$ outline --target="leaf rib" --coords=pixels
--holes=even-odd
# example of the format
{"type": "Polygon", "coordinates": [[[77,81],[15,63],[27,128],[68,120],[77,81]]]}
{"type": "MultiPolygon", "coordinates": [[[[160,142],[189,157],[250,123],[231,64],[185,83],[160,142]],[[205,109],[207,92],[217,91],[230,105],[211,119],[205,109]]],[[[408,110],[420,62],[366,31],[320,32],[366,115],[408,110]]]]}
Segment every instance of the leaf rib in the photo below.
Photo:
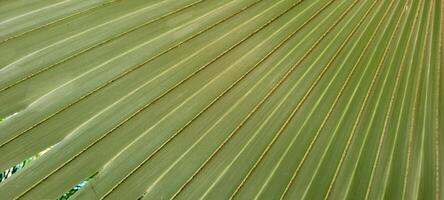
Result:
{"type": "MultiPolygon", "coordinates": [[[[32,189],[36,187],[37,185],[45,180],[50,176],[79,156],[94,145],[120,127],[125,123],[152,105],[164,96],[172,91],[180,85],[188,80],[211,64],[213,63],[227,53],[232,49],[233,49],[249,38],[255,34],[252,33],[246,37],[242,40],[237,43],[209,62],[191,74],[181,81],[179,82],[157,97],[152,101],[134,113],[129,117],[120,123],[102,136],[89,145],[84,149],[71,158],[59,167],[47,175],[19,196],[20,197],[24,195],[32,189]]],[[[229,17],[224,19],[224,21],[231,17],[232,17],[249,8],[262,0],[255,1],[255,3],[245,7],[239,12],[229,17]]],[[[222,23],[221,21],[215,25],[222,23]]],[[[258,29],[255,33],[259,31],[258,29]]],[[[3,146],[1,144],[0,148],[3,146]]],[[[3,144],[6,145],[7,143],[3,144]]],[[[213,27],[216,25],[212,26],[213,27]]],[[[206,29],[207,30],[210,28],[206,29]]]]}
{"type": "MultiPolygon", "coordinates": [[[[115,35],[96,44],[86,48],[67,57],[53,64],[47,66],[23,78],[18,80],[15,82],[0,89],[0,93],[7,90],[25,81],[45,72],[59,65],[64,63],[92,50],[103,46],[117,39],[136,31],[153,23],[166,18],[172,15],[184,10],[192,7],[207,0],[200,0],[195,2],[194,2],[185,6],[165,14],[134,27],[124,32],[115,35]]],[[[112,20],[104,23],[98,26],[102,26],[114,20],[122,18],[131,15],[131,13],[129,13],[112,20]]],[[[135,12],[148,8],[158,4],[163,3],[161,2],[139,9],[135,12]]],[[[70,38],[81,34],[85,32],[85,31],[75,35],[70,37],[70,38]]],[[[66,39],[56,42],[54,45],[66,40],[66,39]]],[[[88,31],[98,27],[94,27],[87,30],[88,31]]]]}
{"type": "MultiPolygon", "coordinates": [[[[372,189],[372,185],[374,177],[374,174],[379,162],[381,149],[383,144],[384,144],[384,137],[387,132],[389,121],[390,121],[393,110],[394,102],[398,93],[399,88],[400,84],[401,75],[403,72],[405,65],[406,57],[408,52],[406,48],[401,59],[400,69],[397,74],[395,80],[395,84],[394,89],[390,98],[389,106],[387,110],[386,116],[385,116],[381,139],[380,140],[378,146],[378,148],[375,160],[370,177],[370,180],[368,185],[365,199],[368,199],[371,191],[372,189]]],[[[409,44],[414,32],[415,28],[413,28],[409,31],[409,34],[407,44],[409,44]]],[[[417,11],[415,15],[414,20],[412,24],[416,25],[416,22],[419,11],[417,11]]]]}
{"type": "MultiPolygon", "coordinates": [[[[278,83],[273,86],[273,87],[267,94],[253,109],[243,120],[230,134],[218,148],[213,153],[186,182],[176,193],[173,197],[173,199],[177,197],[193,179],[209,162],[224,146],[233,136],[238,131],[243,127],[243,126],[256,112],[277,89],[289,76],[296,68],[312,51],[315,47],[316,46],[312,46],[295,65],[280,79],[278,83]]],[[[307,21],[304,24],[308,23],[310,21],[329,5],[335,0],[332,0],[321,9],[307,21]]]]}
{"type": "MultiPolygon", "coordinates": [[[[187,80],[192,76],[211,64],[213,63],[231,50],[236,47],[249,38],[253,36],[253,35],[261,30],[267,26],[278,18],[284,14],[283,12],[282,14],[266,23],[266,24],[257,29],[255,32],[251,33],[246,37],[245,38],[234,45],[229,49],[224,52],[216,58],[211,61],[202,67],[201,66],[201,70],[197,71],[193,74],[188,77],[188,79],[182,81],[181,83],[185,82],[187,80]]],[[[119,127],[129,119],[125,121],[118,125],[120,126],[114,128],[110,131],[83,150],[78,154],[74,157],[61,166],[64,167],[66,164],[70,162],[77,157],[82,153],[91,147],[106,136],[108,135],[119,127]]],[[[155,101],[159,99],[171,91],[179,85],[180,83],[176,85],[177,86],[170,89],[170,90],[164,93],[164,95],[158,97],[155,101]]],[[[56,170],[57,171],[62,168],[60,167],[51,173],[49,174],[53,174],[56,170]]],[[[298,3],[294,3],[293,7],[299,4],[301,2],[296,2],[298,3]]],[[[141,112],[141,110],[140,110],[131,117],[133,117],[137,114],[141,112]]],[[[150,104],[145,107],[146,108],[150,105],[151,105],[155,102],[151,102],[150,104]]],[[[288,10],[284,12],[289,12],[287,11],[291,9],[286,9],[288,10]]],[[[49,177],[48,175],[47,177],[43,179],[43,180],[49,177]]],[[[188,124],[191,123],[190,121],[188,124]]],[[[234,85],[235,84],[231,85],[234,86],[234,85]]]]}
{"type": "MultiPolygon", "coordinates": [[[[239,11],[229,16],[202,30],[188,38],[160,53],[152,57],[140,64],[126,71],[114,78],[96,88],[84,95],[79,98],[73,102],[68,104],[59,110],[36,123],[23,131],[22,131],[10,138],[0,143],[0,148],[1,148],[12,141],[31,130],[36,127],[42,124],[56,115],[75,105],[93,94],[98,91],[103,89],[107,87],[112,83],[124,77],[130,73],[135,71],[140,68],[146,64],[178,47],[191,40],[222,23],[231,18],[237,15],[246,9],[256,4],[263,0],[258,0],[253,3],[243,8],[239,11]]],[[[197,72],[193,73],[196,74],[197,72]]]]}
{"type": "MultiPolygon", "coordinates": [[[[372,35],[370,40],[369,40],[364,48],[364,51],[360,55],[354,65],[351,72],[346,79],[346,81],[343,85],[340,90],[328,112],[321,125],[316,132],[315,137],[311,142],[308,148],[305,153],[303,158],[293,174],[292,178],[286,188],[286,194],[291,186],[301,168],[305,162],[307,158],[309,153],[318,137],[318,136],[324,127],[327,121],[331,115],[333,111],[344,91],[356,69],[357,66],[360,62],[369,46],[373,40],[376,33],[382,23],[378,23],[376,30],[372,35]]],[[[304,193],[304,198],[308,191],[313,181],[314,177],[317,173],[321,163],[319,162],[318,166],[315,173],[312,177],[309,184],[304,193]]],[[[333,135],[336,135],[339,126],[337,126],[334,132],[333,130],[333,135]]],[[[324,151],[321,160],[323,160],[326,154],[326,151],[324,151]]],[[[330,189],[326,191],[327,193],[325,198],[328,198],[329,193],[330,189]]],[[[342,122],[343,116],[346,112],[345,110],[341,117],[340,122],[342,122]]],[[[384,20],[388,12],[387,11],[381,20],[384,20]]],[[[332,138],[329,143],[327,149],[331,146],[332,138]]],[[[358,87],[356,85],[353,95],[354,96],[355,92],[358,87]]],[[[282,199],[286,196],[284,195],[280,198],[282,199]]],[[[349,104],[353,98],[353,97],[349,101],[349,104]]],[[[329,188],[332,186],[330,184],[329,188]]]]}
{"type": "MultiPolygon", "coordinates": [[[[262,160],[274,144],[277,139],[285,129],[288,125],[291,119],[294,115],[299,109],[305,101],[306,99],[317,84],[321,79],[327,70],[336,59],[339,54],[343,49],[357,29],[362,23],[364,18],[362,18],[358,24],[346,38],[344,44],[343,42],[337,51],[336,51],[334,56],[330,59],[326,66],[321,72],[319,76],[317,78],[311,85],[309,89],[305,94],[301,100],[291,114],[289,118],[285,122],[283,126],[282,126],[269,144],[260,156],[258,160],[254,163],[253,167],[249,170],[247,174],[242,181],[238,186],[229,199],[233,199],[237,194],[251,175],[262,160]]],[[[370,13],[368,12],[367,11],[366,15],[370,13]]]]}
{"type": "Polygon", "coordinates": [[[85,13],[91,12],[106,5],[111,4],[118,1],[122,1],[120,0],[111,0],[111,1],[104,3],[101,4],[86,10],[79,12],[63,17],[51,22],[47,23],[35,28],[29,30],[19,34],[12,36],[1,41],[0,40],[0,45],[10,40],[17,38],[26,34],[28,34],[44,28],[48,26],[62,22],[67,19],[72,18],[85,13]]]}

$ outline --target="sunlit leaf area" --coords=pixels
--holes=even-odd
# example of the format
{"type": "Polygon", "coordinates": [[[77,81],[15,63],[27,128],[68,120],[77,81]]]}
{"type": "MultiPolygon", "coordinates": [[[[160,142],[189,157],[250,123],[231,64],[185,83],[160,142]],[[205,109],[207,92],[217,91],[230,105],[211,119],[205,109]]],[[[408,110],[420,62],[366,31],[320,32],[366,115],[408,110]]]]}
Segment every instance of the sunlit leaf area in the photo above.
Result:
{"type": "Polygon", "coordinates": [[[444,200],[444,50],[444,4],[442,0],[0,0],[0,132],[0,200],[26,199],[33,200],[102,200],[162,200],[167,199],[204,200],[320,200],[324,199],[341,200],[444,200]]]}

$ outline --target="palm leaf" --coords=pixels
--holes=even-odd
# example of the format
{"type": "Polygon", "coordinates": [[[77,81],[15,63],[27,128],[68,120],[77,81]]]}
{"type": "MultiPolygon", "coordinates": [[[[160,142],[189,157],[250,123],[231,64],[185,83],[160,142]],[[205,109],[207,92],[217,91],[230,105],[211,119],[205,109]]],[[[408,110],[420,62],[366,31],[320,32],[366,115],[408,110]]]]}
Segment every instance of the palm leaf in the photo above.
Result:
{"type": "Polygon", "coordinates": [[[0,184],[0,199],[54,199],[69,191],[73,199],[432,199],[443,198],[443,96],[443,3],[439,0],[217,0],[63,0],[0,0],[0,117],[5,119],[0,124],[0,170],[6,170],[31,157],[39,155],[36,159],[0,184]]]}

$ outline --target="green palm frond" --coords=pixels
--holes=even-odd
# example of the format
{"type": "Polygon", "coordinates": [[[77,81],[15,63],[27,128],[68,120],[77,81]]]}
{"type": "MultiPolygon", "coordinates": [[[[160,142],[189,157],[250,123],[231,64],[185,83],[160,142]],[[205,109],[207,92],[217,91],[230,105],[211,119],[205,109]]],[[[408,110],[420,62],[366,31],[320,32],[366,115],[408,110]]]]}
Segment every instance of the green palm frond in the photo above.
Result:
{"type": "Polygon", "coordinates": [[[444,199],[444,134],[443,23],[444,5],[441,0],[87,0],[2,0],[0,6],[0,118],[5,118],[0,124],[0,171],[6,170],[31,157],[36,159],[0,183],[0,199],[66,199],[73,193],[72,199],[444,199]]]}

